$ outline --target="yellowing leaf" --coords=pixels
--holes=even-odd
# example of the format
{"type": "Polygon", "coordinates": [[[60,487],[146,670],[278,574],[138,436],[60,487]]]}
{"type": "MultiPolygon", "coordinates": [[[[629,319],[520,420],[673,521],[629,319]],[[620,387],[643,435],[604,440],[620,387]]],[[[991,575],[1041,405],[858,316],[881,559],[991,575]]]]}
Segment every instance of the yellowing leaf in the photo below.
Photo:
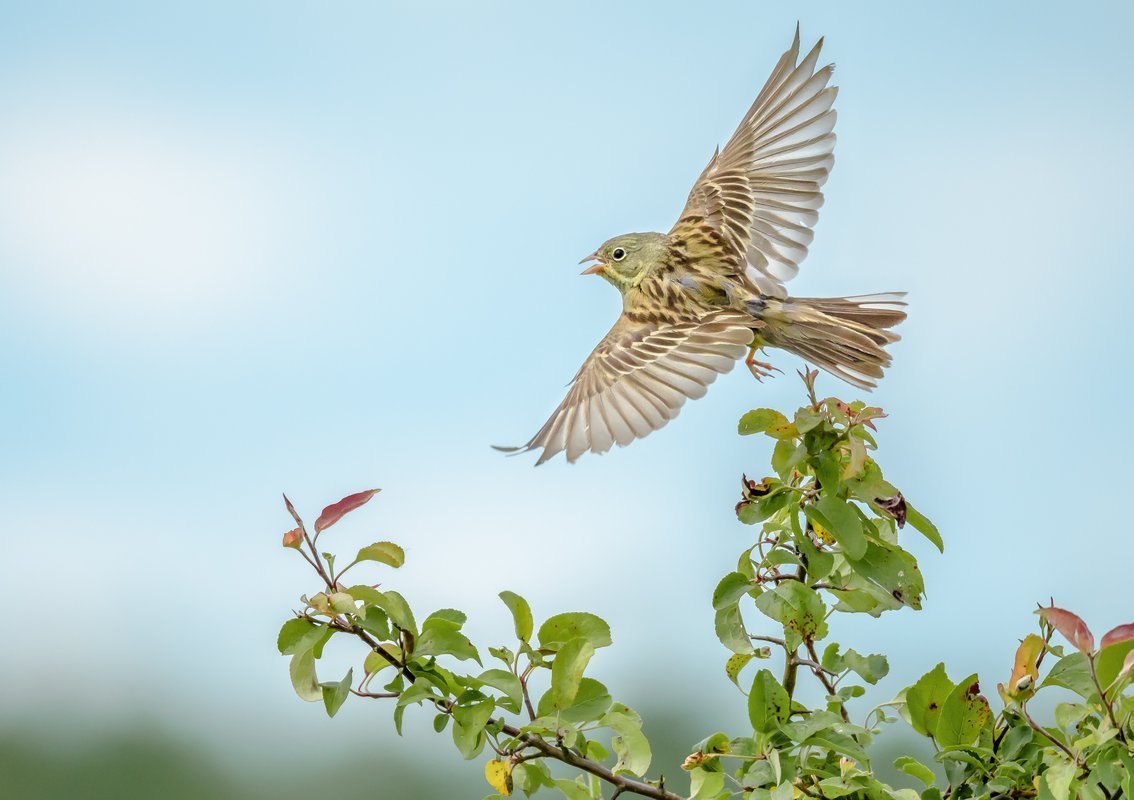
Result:
{"type": "Polygon", "coordinates": [[[1038,676],[1037,659],[1044,649],[1044,642],[1042,638],[1034,634],[1030,634],[1021,643],[1016,653],[1014,666],[1006,690],[1010,698],[1025,699],[1033,693],[1038,676]]]}
{"type": "Polygon", "coordinates": [[[485,777],[490,786],[501,795],[506,796],[511,795],[513,789],[512,766],[511,762],[492,759],[485,764],[485,777]]]}

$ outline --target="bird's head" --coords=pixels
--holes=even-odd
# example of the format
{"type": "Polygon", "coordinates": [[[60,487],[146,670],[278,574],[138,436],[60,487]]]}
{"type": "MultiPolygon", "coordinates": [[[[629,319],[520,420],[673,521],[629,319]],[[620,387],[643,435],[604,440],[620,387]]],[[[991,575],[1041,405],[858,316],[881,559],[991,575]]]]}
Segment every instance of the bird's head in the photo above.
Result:
{"type": "Polygon", "coordinates": [[[616,287],[623,293],[638,285],[647,272],[664,258],[666,235],[659,233],[631,233],[612,238],[579,263],[596,262],[581,274],[598,274],[616,287]]]}

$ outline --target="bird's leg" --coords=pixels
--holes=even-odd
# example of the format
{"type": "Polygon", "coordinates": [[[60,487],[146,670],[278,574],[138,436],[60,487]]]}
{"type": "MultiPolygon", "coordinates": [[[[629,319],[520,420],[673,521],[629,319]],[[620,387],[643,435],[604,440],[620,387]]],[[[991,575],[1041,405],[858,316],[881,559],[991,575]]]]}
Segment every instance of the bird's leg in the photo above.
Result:
{"type": "Polygon", "coordinates": [[[764,351],[761,343],[757,342],[751,345],[745,363],[751,373],[758,381],[762,381],[764,377],[770,376],[773,371],[783,372],[769,363],[756,360],[755,357],[756,353],[764,351]]]}

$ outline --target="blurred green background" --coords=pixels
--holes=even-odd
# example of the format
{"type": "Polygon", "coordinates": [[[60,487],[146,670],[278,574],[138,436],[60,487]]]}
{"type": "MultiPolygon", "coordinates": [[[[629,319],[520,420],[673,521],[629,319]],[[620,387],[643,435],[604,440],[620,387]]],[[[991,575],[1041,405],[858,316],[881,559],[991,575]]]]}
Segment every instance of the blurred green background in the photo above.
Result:
{"type": "MultiPolygon", "coordinates": [[[[1111,500],[1132,491],[1122,427],[1134,360],[1133,270],[1130,4],[689,3],[82,3],[0,2],[0,500],[0,582],[11,613],[0,669],[0,795],[13,798],[300,797],[478,798],[487,794],[479,763],[461,763],[424,714],[407,713],[407,736],[395,737],[387,707],[350,701],[335,720],[295,698],[274,636],[302,592],[314,589],[300,560],[279,547],[285,489],[309,519],[341,495],[378,485],[384,493],[332,532],[342,550],[384,537],[406,546],[408,561],[393,583],[417,608],[460,607],[477,645],[504,643],[511,622],[495,593],[509,588],[529,597],[537,616],[585,608],[611,621],[615,641],[591,665],[617,698],[645,714],[659,769],[673,776],[688,747],[716,729],[744,729],[743,703],[725,677],[708,598],[752,534],[733,517],[739,473],[762,474],[769,448],[735,435],[736,418],[756,405],[794,410],[802,397],[794,359],[773,355],[787,375],[755,385],[742,370],[721,380],[673,425],[633,447],[573,465],[503,458],[487,446],[525,441],[562,397],[562,386],[618,313],[618,296],[601,282],[578,277],[577,260],[612,234],[668,227],[716,143],[726,139],[800,22],[805,44],[823,34],[840,85],[837,160],[813,248],[792,291],[809,296],[910,289],[911,312],[890,373],[870,400],[891,412],[879,432],[885,472],[944,532],[946,555],[913,541],[929,590],[923,611],[840,621],[832,636],[861,652],[888,652],[892,674],[859,703],[863,713],[944,659],[958,675],[980,670],[986,691],[1008,675],[1017,639],[1032,630],[1034,603],[1051,595],[1101,631],[1134,617],[1105,587],[1127,585],[1130,539],[1111,500]]],[[[340,676],[358,653],[334,651],[325,675],[340,676]]],[[[853,395],[823,376],[821,392],[853,395]]]]}

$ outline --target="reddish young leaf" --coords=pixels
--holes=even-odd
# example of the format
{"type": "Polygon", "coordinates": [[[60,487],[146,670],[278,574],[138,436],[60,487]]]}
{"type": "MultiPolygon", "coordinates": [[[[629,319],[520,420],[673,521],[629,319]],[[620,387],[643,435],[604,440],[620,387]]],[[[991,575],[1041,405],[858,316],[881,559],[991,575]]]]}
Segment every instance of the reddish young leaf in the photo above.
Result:
{"type": "Polygon", "coordinates": [[[1038,612],[1043,619],[1059,632],[1079,650],[1084,653],[1090,653],[1094,651],[1094,637],[1085,622],[1075,614],[1053,605],[1049,607],[1041,607],[1038,612]]]}
{"type": "Polygon", "coordinates": [[[1110,645],[1134,639],[1134,623],[1128,623],[1116,627],[1104,635],[1101,641],[1100,649],[1104,649],[1110,645]]]}
{"type": "Polygon", "coordinates": [[[296,549],[300,549],[302,541],[302,530],[299,528],[295,528],[283,534],[282,546],[296,549]]]}
{"type": "Polygon", "coordinates": [[[331,505],[324,508],[315,524],[315,531],[318,533],[334,524],[348,513],[360,507],[369,501],[380,489],[372,489],[350,495],[331,505]]]}

